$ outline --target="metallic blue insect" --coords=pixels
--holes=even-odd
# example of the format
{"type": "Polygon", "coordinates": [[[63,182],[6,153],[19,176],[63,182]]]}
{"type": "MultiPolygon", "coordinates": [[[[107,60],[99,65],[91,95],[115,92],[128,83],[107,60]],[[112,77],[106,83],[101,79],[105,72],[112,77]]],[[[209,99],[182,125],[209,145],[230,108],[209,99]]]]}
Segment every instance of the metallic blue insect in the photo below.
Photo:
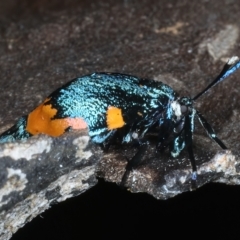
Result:
{"type": "Polygon", "coordinates": [[[130,171],[139,164],[148,146],[145,136],[148,132],[157,131],[157,149],[162,150],[168,147],[172,156],[177,157],[184,148],[188,150],[193,172],[192,179],[196,180],[197,174],[197,170],[192,147],[192,135],[194,131],[194,119],[197,118],[207,133],[209,137],[215,141],[222,149],[227,149],[223,143],[216,135],[212,127],[200,113],[193,106],[195,101],[212,87],[224,79],[237,70],[240,66],[240,60],[236,57],[232,57],[225,65],[218,77],[201,92],[193,98],[187,97],[179,97],[172,88],[165,84],[153,80],[143,79],[129,75],[117,73],[95,73],[75,79],[55,91],[47,97],[45,101],[36,108],[28,115],[23,117],[11,128],[0,135],[0,143],[26,139],[34,135],[41,133],[53,136],[59,136],[70,129],[79,129],[88,128],[92,141],[105,146],[109,146],[116,138],[122,143],[136,142],[138,145],[138,151],[128,163],[122,181],[123,185],[130,171]]]}

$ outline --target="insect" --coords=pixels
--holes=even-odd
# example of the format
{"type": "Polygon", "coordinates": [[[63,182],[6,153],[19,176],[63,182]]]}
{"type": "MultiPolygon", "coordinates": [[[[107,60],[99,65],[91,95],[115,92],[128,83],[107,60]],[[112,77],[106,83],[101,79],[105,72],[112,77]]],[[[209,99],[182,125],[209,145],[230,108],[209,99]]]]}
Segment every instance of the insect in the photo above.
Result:
{"type": "Polygon", "coordinates": [[[196,180],[197,176],[196,172],[197,170],[192,147],[192,137],[194,130],[194,119],[197,118],[207,133],[209,137],[215,141],[222,149],[227,149],[223,142],[217,137],[213,129],[200,112],[195,109],[193,105],[198,98],[212,87],[240,68],[240,62],[238,57],[232,57],[225,65],[220,73],[213,82],[209,84],[206,88],[194,97],[179,97],[175,91],[169,86],[163,83],[148,79],[144,79],[125,74],[115,73],[95,73],[74,79],[48,96],[45,101],[36,108],[28,115],[23,117],[12,127],[0,135],[0,143],[26,139],[34,135],[41,133],[56,137],[61,135],[70,129],[79,129],[88,128],[90,137],[94,143],[101,144],[108,147],[116,137],[121,143],[137,142],[138,146],[138,151],[127,164],[126,169],[122,182],[124,183],[129,172],[139,163],[147,148],[146,134],[153,131],[157,132],[157,148],[162,151],[168,147],[172,156],[176,157],[181,153],[183,149],[187,149],[192,167],[192,179],[196,180]]]}

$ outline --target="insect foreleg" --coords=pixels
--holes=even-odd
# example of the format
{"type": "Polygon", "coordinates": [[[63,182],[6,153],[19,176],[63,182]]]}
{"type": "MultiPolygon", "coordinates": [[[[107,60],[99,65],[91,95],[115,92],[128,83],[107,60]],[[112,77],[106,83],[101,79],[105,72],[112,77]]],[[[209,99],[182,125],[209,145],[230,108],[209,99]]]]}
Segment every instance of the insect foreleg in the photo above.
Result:
{"type": "Polygon", "coordinates": [[[206,131],[209,137],[215,141],[222,149],[227,149],[227,148],[223,142],[216,136],[215,132],[211,126],[203,116],[197,111],[196,114],[197,116],[199,121],[203,127],[206,131]]]}

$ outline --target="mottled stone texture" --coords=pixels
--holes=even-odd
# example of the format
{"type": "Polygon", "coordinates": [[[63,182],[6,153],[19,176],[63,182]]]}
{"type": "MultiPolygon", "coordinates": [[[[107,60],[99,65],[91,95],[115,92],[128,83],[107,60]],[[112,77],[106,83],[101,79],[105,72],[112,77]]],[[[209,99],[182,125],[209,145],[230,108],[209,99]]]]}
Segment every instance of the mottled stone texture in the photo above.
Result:
{"type": "MultiPolygon", "coordinates": [[[[100,1],[40,1],[21,0],[23,1],[1,1],[0,6],[0,92],[0,126],[2,131],[13,124],[21,116],[27,114],[55,89],[75,77],[98,71],[121,72],[163,81],[175,89],[180,95],[194,96],[201,90],[218,74],[227,58],[234,55],[240,56],[239,41],[240,21],[239,17],[240,5],[238,1],[225,0],[215,1],[186,1],[168,0],[116,1],[112,0],[100,1]]],[[[85,156],[84,161],[89,172],[83,177],[79,176],[81,168],[75,156],[78,147],[72,140],[79,137],[71,134],[58,140],[41,136],[21,145],[19,149],[32,147],[32,153],[24,157],[17,161],[8,156],[16,145],[5,145],[0,147],[1,160],[0,185],[2,190],[8,182],[10,188],[0,194],[2,208],[0,228],[5,232],[0,233],[1,239],[7,239],[20,227],[47,208],[53,199],[57,200],[76,195],[85,190],[74,182],[75,188],[65,192],[61,184],[66,176],[74,175],[78,179],[88,179],[91,186],[96,183],[94,172],[102,154],[99,148],[94,152],[95,146],[88,146],[88,151],[92,151],[91,161],[85,156]],[[44,203],[42,207],[36,204],[38,211],[33,211],[20,222],[11,222],[12,217],[23,203],[24,199],[35,202],[40,199],[44,203]],[[41,178],[45,171],[43,166],[47,168],[45,182],[41,178]],[[72,151],[67,153],[67,145],[72,151]],[[1,155],[7,152],[8,157],[1,155]]],[[[194,141],[194,150],[199,168],[199,186],[211,181],[218,181],[230,184],[240,184],[238,179],[240,148],[240,104],[239,71],[227,80],[217,86],[198,100],[196,107],[208,120],[231,152],[223,152],[209,139],[197,123],[194,141]]],[[[191,169],[186,152],[176,159],[170,159],[168,154],[156,155],[153,141],[141,166],[129,176],[128,185],[130,190],[134,192],[145,191],[160,199],[164,199],[190,189],[190,177],[191,169]]],[[[109,181],[119,182],[124,171],[126,156],[131,156],[133,152],[131,147],[116,147],[111,148],[109,153],[105,154],[97,168],[97,174],[109,181]]]]}
{"type": "Polygon", "coordinates": [[[79,195],[93,186],[97,183],[95,173],[96,165],[101,157],[101,150],[96,146],[89,144],[89,137],[86,130],[86,132],[70,133],[58,138],[52,138],[45,136],[40,136],[37,138],[32,138],[27,141],[2,144],[0,147],[0,169],[1,167],[0,177],[0,239],[7,239],[22,226],[47,209],[53,204],[66,200],[68,198],[79,195]]]}

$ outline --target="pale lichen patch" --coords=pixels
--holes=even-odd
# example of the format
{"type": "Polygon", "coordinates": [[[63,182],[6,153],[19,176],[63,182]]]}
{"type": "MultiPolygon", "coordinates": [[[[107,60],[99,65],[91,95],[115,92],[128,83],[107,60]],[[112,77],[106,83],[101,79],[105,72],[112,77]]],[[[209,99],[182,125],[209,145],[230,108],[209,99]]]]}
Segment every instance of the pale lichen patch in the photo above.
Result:
{"type": "Polygon", "coordinates": [[[94,176],[95,171],[94,167],[86,167],[80,171],[76,170],[71,172],[70,174],[62,176],[59,180],[62,184],[61,184],[59,193],[61,194],[61,198],[60,196],[57,200],[59,202],[66,200],[68,198],[72,197],[72,192],[77,190],[80,191],[84,191],[90,188],[90,187],[86,180],[92,176],[93,174],[94,176]]]}
{"type": "Polygon", "coordinates": [[[166,27],[159,29],[154,29],[154,32],[158,34],[159,33],[165,33],[169,34],[169,33],[174,35],[178,35],[184,26],[188,25],[188,23],[186,23],[179,21],[180,22],[176,22],[174,25],[166,27]]]}
{"type": "Polygon", "coordinates": [[[37,141],[29,141],[18,143],[6,143],[4,148],[3,151],[0,151],[0,158],[3,157],[9,157],[13,159],[14,160],[25,159],[29,161],[35,157],[35,155],[39,155],[43,153],[44,152],[48,153],[51,149],[52,140],[49,138],[39,138],[39,140],[37,141]]]}
{"type": "Polygon", "coordinates": [[[236,171],[235,164],[236,163],[235,156],[230,153],[232,152],[228,151],[227,150],[227,154],[222,154],[220,153],[215,155],[213,159],[205,164],[204,163],[201,167],[201,171],[212,172],[218,172],[216,173],[222,172],[226,175],[236,175],[236,171]]]}
{"type": "Polygon", "coordinates": [[[83,159],[88,159],[92,156],[92,152],[88,150],[86,151],[85,149],[87,146],[90,139],[90,137],[88,136],[82,136],[78,138],[73,140],[73,144],[77,146],[77,150],[76,155],[77,161],[75,162],[79,162],[83,159]]]}
{"type": "MultiPolygon", "coordinates": [[[[7,195],[14,191],[17,192],[21,191],[25,188],[28,181],[25,173],[23,173],[21,169],[17,169],[7,168],[7,172],[8,172],[7,176],[6,183],[0,190],[0,203],[2,200],[3,196],[7,195]]],[[[3,201],[0,205],[0,207],[4,204],[6,204],[7,203],[6,201],[3,203],[3,201]]]]}

